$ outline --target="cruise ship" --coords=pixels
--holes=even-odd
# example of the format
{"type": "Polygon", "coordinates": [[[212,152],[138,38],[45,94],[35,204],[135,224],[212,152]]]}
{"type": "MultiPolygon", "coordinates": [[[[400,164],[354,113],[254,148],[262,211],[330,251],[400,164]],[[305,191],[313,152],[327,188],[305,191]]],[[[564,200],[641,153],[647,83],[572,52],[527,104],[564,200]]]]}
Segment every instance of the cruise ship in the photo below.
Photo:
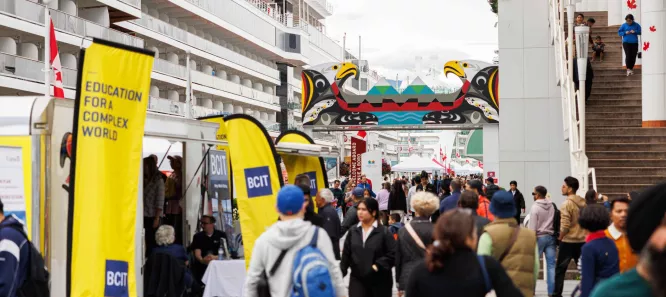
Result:
{"type": "MultiPolygon", "coordinates": [[[[199,117],[217,114],[243,113],[251,115],[261,121],[273,137],[288,129],[301,129],[301,70],[311,65],[345,60],[355,62],[362,70],[360,77],[346,85],[346,91],[356,94],[363,94],[379,80],[378,74],[368,68],[366,61],[361,61],[326,34],[325,18],[333,14],[333,5],[325,0],[51,0],[0,0],[0,95],[31,95],[44,93],[44,15],[47,5],[55,28],[62,67],[65,98],[73,99],[75,95],[78,52],[83,47],[87,47],[95,37],[137,47],[149,49],[156,53],[152,76],[149,107],[152,111],[181,116],[199,117]],[[191,83],[192,108],[186,111],[185,104],[189,75],[191,83]]],[[[316,143],[335,149],[344,141],[341,134],[315,132],[316,143]]],[[[388,138],[383,141],[397,141],[397,136],[381,134],[388,138]]]]}

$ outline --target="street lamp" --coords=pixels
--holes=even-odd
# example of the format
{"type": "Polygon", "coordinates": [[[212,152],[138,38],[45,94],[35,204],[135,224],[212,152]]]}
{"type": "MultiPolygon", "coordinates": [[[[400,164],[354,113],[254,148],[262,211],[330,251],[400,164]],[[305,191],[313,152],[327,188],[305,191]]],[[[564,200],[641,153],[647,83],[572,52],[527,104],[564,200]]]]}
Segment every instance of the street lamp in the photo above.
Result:
{"type": "MultiPolygon", "coordinates": [[[[585,152],[586,147],[585,106],[586,91],[591,91],[586,89],[586,79],[588,59],[588,52],[590,28],[585,25],[575,27],[577,61],[577,65],[579,85],[579,93],[577,97],[578,114],[579,122],[579,143],[581,152],[585,152]]],[[[580,166],[583,176],[583,189],[589,189],[587,161],[584,153],[579,157],[580,166]]]]}

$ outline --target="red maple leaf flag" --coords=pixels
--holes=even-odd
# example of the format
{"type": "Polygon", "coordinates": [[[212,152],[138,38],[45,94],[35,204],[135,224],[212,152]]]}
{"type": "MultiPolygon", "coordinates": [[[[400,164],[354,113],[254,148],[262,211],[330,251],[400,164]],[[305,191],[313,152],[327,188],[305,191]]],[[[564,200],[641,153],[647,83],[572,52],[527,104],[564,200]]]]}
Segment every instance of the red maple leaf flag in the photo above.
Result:
{"type": "Polygon", "coordinates": [[[59,56],[56,37],[52,20],[51,19],[50,26],[50,61],[54,74],[55,80],[53,84],[53,91],[54,97],[64,98],[63,80],[62,73],[62,68],[59,56]]]}
{"type": "Polygon", "coordinates": [[[456,151],[456,157],[459,158],[460,158],[460,156],[459,152],[456,151]]]}
{"type": "Polygon", "coordinates": [[[644,42],[643,45],[643,51],[647,51],[648,50],[650,46],[650,42],[648,41],[649,42],[644,42]]]}
{"type": "Polygon", "coordinates": [[[363,139],[365,139],[367,135],[367,132],[362,130],[361,130],[357,132],[357,137],[363,139]]]}
{"type": "Polygon", "coordinates": [[[630,9],[636,9],[637,7],[636,0],[627,0],[627,7],[630,9]]]}
{"type": "Polygon", "coordinates": [[[649,29],[651,32],[656,32],[656,27],[654,26],[650,26],[649,29]]]}
{"type": "Polygon", "coordinates": [[[478,165],[482,170],[483,168],[483,162],[479,161],[478,164],[478,165]]]}

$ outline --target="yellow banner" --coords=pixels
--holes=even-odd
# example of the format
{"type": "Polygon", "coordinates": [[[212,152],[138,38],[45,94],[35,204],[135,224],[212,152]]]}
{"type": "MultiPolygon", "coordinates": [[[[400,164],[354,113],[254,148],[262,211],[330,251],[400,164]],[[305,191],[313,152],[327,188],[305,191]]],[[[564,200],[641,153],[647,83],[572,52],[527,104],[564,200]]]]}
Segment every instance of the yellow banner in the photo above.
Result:
{"type": "MultiPolygon", "coordinates": [[[[282,159],[287,171],[289,184],[294,184],[296,176],[303,174],[308,175],[310,178],[311,197],[314,198],[319,189],[327,188],[328,184],[324,161],[322,157],[306,156],[286,154],[281,154],[282,159]]],[[[286,131],[277,138],[276,143],[287,143],[310,144],[316,144],[309,136],[302,132],[298,131],[286,131]]]]}
{"type": "Polygon", "coordinates": [[[249,264],[255,240],[270,226],[277,221],[278,215],[276,208],[276,195],[282,185],[282,177],[277,154],[271,138],[263,126],[255,118],[242,114],[229,115],[224,119],[231,157],[231,166],[239,213],[246,265],[249,264]]]}
{"type": "Polygon", "coordinates": [[[0,185],[0,199],[4,205],[4,215],[13,215],[23,222],[29,237],[32,235],[32,217],[31,213],[32,207],[32,187],[33,183],[32,176],[32,160],[31,151],[32,141],[31,136],[0,136],[0,178],[3,182],[0,185]]]}
{"type": "Polygon", "coordinates": [[[90,47],[82,51],[83,65],[79,67],[78,89],[75,103],[73,145],[70,188],[69,221],[70,234],[68,296],[90,296],[123,297],[137,296],[135,262],[135,250],[140,243],[135,242],[137,201],[144,131],[154,53],[139,49],[95,39],[90,47]]]}

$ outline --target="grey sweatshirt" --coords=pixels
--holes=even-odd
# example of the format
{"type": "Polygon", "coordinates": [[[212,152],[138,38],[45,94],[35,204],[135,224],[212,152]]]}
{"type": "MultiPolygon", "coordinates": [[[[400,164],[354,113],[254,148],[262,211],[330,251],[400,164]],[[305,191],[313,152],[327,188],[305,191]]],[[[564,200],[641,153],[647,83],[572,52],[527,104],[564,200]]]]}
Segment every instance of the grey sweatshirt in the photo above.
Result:
{"type": "Polygon", "coordinates": [[[529,229],[536,231],[537,237],[547,235],[553,235],[554,231],[553,227],[554,217],[555,210],[551,201],[547,199],[540,199],[535,201],[531,208],[530,213],[530,217],[528,225],[529,229]]]}
{"type": "Polygon", "coordinates": [[[302,248],[308,245],[314,235],[314,228],[320,228],[318,236],[317,246],[328,260],[330,264],[329,268],[337,297],[348,295],[343,281],[342,274],[338,263],[335,258],[330,238],[325,230],[301,219],[295,219],[286,221],[278,221],[265,231],[255,242],[246,279],[244,290],[246,297],[257,297],[257,285],[264,270],[267,274],[279,256],[282,250],[288,250],[275,274],[268,278],[271,296],[289,296],[292,289],[292,269],[295,255],[302,248]]]}

